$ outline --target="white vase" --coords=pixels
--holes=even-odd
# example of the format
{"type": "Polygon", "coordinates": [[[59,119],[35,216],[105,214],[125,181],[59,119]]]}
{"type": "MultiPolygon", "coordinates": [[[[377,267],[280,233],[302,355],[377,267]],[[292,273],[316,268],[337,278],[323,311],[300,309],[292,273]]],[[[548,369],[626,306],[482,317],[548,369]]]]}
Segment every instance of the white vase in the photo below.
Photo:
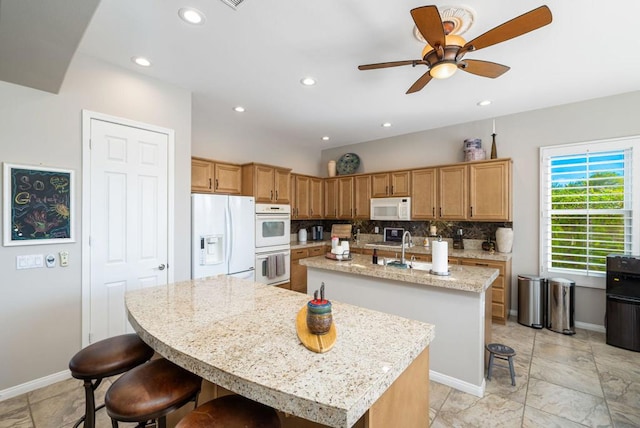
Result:
{"type": "Polygon", "coordinates": [[[330,160],[328,163],[327,167],[328,169],[328,175],[329,177],[333,177],[336,176],[336,161],[334,160],[330,160]]]}
{"type": "Polygon", "coordinates": [[[512,249],[513,241],[513,232],[512,228],[500,227],[496,231],[496,235],[497,251],[503,253],[511,253],[512,249]]]}

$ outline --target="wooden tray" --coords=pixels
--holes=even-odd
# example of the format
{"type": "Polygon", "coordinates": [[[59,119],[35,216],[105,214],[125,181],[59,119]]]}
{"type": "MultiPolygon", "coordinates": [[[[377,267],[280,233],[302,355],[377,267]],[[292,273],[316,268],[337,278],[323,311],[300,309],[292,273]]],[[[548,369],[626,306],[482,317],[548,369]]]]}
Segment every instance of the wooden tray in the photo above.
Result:
{"type": "Polygon", "coordinates": [[[329,332],[324,335],[320,335],[312,334],[309,330],[306,323],[307,309],[306,303],[305,305],[298,313],[296,320],[296,328],[298,337],[303,345],[310,350],[317,353],[324,353],[330,350],[335,344],[337,336],[337,332],[335,327],[335,323],[332,323],[329,332]]]}
{"type": "Polygon", "coordinates": [[[336,254],[330,253],[332,252],[327,252],[325,255],[326,258],[338,261],[350,261],[353,259],[350,253],[347,258],[344,258],[338,259],[336,254]]]}

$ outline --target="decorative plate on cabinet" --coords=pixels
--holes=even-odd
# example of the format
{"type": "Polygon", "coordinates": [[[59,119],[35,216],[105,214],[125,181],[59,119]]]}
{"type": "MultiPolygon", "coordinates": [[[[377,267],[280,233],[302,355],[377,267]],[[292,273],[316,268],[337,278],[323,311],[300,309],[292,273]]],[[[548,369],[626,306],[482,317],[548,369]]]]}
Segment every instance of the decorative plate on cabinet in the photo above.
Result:
{"type": "Polygon", "coordinates": [[[352,174],[355,173],[360,165],[360,159],[358,155],[354,153],[348,153],[341,156],[338,160],[336,164],[337,173],[340,175],[352,174]]]}

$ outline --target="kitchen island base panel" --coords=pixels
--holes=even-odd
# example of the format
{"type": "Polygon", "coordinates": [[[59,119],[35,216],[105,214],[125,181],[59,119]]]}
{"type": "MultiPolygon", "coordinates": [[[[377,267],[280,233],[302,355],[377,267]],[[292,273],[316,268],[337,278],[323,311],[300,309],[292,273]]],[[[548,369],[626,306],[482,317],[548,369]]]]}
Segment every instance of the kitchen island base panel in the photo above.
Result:
{"type": "MultiPolygon", "coordinates": [[[[383,428],[396,426],[406,428],[423,428],[429,426],[429,348],[426,348],[394,382],[387,390],[351,428],[383,428]]],[[[326,428],[327,426],[278,411],[281,422],[283,428],[326,428]]],[[[208,381],[204,380],[199,400],[200,404],[222,396],[233,394],[234,393],[208,381]]]]}
{"type": "Polygon", "coordinates": [[[307,272],[309,288],[317,287],[318,284],[325,283],[326,294],[334,300],[433,324],[437,327],[436,338],[430,346],[430,362],[433,378],[451,387],[480,397],[484,395],[485,350],[484,345],[491,340],[490,318],[488,314],[491,300],[491,287],[480,293],[373,277],[312,267],[308,266],[307,272]]]}

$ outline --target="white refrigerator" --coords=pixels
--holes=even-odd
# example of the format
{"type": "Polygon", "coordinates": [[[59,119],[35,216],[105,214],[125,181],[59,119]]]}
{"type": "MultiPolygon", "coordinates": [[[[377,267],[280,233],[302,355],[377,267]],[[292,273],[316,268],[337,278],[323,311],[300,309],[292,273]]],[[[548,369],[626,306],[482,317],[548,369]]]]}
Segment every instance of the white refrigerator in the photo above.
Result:
{"type": "Polygon", "coordinates": [[[192,263],[191,274],[192,279],[222,274],[249,279],[254,279],[255,273],[255,197],[219,195],[191,194],[192,263]]]}

